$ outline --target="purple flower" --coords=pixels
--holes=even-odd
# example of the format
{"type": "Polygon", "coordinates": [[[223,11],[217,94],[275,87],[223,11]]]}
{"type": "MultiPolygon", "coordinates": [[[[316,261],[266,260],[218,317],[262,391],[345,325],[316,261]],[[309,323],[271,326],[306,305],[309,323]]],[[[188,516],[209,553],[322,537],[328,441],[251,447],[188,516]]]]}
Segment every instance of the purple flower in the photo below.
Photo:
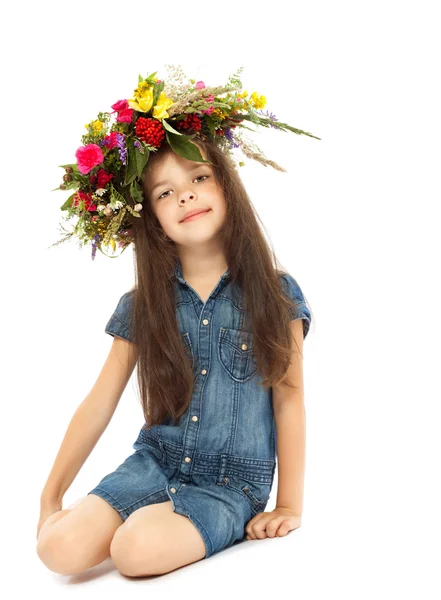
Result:
{"type": "Polygon", "coordinates": [[[225,132],[225,138],[227,138],[230,144],[230,148],[238,148],[239,146],[239,144],[235,142],[233,133],[232,128],[227,128],[225,132]]]}
{"type": "Polygon", "coordinates": [[[99,234],[98,234],[94,236],[92,243],[92,260],[94,260],[96,255],[97,247],[97,243],[100,238],[99,234]]]}
{"type": "Polygon", "coordinates": [[[116,136],[117,144],[117,145],[119,149],[119,156],[121,161],[125,166],[126,164],[127,150],[125,143],[125,138],[123,134],[119,133],[118,132],[116,136]]]}
{"type": "MultiPolygon", "coordinates": [[[[262,110],[257,110],[256,113],[268,118],[273,121],[279,121],[273,113],[269,113],[267,109],[265,112],[262,110]]],[[[270,124],[271,129],[272,128],[276,128],[276,127],[270,124]]]]}

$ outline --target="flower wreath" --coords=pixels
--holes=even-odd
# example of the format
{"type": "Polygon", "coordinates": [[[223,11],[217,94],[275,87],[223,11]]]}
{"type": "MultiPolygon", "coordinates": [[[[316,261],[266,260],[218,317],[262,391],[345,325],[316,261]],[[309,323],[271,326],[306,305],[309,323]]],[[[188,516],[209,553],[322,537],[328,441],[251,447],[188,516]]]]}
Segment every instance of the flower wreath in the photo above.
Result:
{"type": "MultiPolygon", "coordinates": [[[[162,143],[168,143],[174,152],[183,157],[196,162],[206,162],[197,147],[191,140],[196,137],[214,140],[237,166],[233,153],[233,148],[238,148],[249,158],[281,171],[287,171],[265,156],[258,146],[243,136],[242,129],[254,130],[246,126],[246,122],[318,138],[312,134],[278,121],[274,114],[262,111],[267,102],[265,96],[243,92],[240,77],[243,67],[230,77],[225,86],[207,87],[204,82],[191,79],[187,82],[181,68],[167,65],[170,77],[165,80],[156,79],[156,71],[144,79],[140,76],[132,98],[119,100],[111,106],[113,112],[99,112],[96,119],[85,125],[88,132],[81,137],[82,144],[75,153],[77,163],[60,165],[65,171],[62,183],[55,190],[75,190],[61,206],[61,211],[67,211],[64,221],[76,218],[74,229],[68,232],[63,226],[63,237],[52,247],[76,235],[81,245],[91,244],[93,261],[97,249],[112,259],[119,255],[110,255],[103,251],[103,247],[120,248],[122,252],[134,241],[131,228],[134,218],[139,218],[144,198],[140,180],[151,153],[158,150],[162,143]]],[[[245,162],[239,161],[238,166],[244,166],[245,162]]]]}

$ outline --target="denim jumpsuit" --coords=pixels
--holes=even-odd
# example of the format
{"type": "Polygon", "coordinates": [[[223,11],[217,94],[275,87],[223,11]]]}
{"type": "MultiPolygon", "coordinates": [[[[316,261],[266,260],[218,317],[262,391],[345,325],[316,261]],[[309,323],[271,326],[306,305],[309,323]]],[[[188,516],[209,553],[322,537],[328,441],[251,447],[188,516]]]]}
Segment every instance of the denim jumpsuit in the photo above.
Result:
{"type": "MultiPolygon", "coordinates": [[[[190,405],[175,426],[170,421],[147,428],[145,422],[132,447],[134,451],[116,470],[105,476],[89,494],[99,495],[118,511],[123,520],[140,507],[171,500],[173,511],[189,518],[202,536],[206,549],[205,558],[246,538],[245,526],[251,518],[263,511],[268,503],[276,466],[276,431],[272,405],[272,388],[267,391],[259,385],[260,377],[253,354],[253,334],[243,329],[245,311],[238,287],[231,285],[229,269],[221,276],[205,303],[183,277],[180,261],[176,260],[174,271],[174,283],[178,324],[189,359],[198,372],[190,405]]],[[[131,306],[133,294],[132,290],[122,296],[105,328],[106,333],[131,341],[131,306]]],[[[282,288],[298,305],[291,313],[291,319],[303,319],[303,336],[307,336],[312,318],[299,285],[290,274],[281,275],[282,288]]]]}

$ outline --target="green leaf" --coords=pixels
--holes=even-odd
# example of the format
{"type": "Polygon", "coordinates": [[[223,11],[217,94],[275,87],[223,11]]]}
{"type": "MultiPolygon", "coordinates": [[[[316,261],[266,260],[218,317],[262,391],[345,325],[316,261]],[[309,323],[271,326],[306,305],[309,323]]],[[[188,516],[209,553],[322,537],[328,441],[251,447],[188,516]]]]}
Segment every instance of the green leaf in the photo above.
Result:
{"type": "Polygon", "coordinates": [[[130,186],[130,194],[133,199],[136,203],[142,203],[144,199],[144,198],[141,187],[137,181],[133,181],[130,186]]]}
{"type": "Polygon", "coordinates": [[[164,119],[163,118],[162,123],[163,125],[166,130],[170,131],[170,132],[180,136],[183,135],[182,133],[176,130],[164,119]]]}
{"type": "Polygon", "coordinates": [[[72,164],[60,165],[58,166],[61,168],[65,168],[69,166],[75,171],[78,172],[78,165],[75,163],[72,164]]]}
{"type": "Polygon", "coordinates": [[[158,71],[156,71],[151,74],[147,76],[146,81],[147,81],[152,84],[155,83],[156,75],[158,71]]]}
{"type": "Polygon", "coordinates": [[[125,186],[133,182],[135,179],[140,177],[146,164],[147,164],[150,152],[146,148],[144,153],[139,152],[137,148],[132,144],[127,144],[128,155],[128,162],[126,171],[126,175],[124,183],[125,186]]]}
{"type": "Polygon", "coordinates": [[[60,210],[66,210],[71,206],[73,199],[73,198],[75,195],[76,194],[72,194],[63,204],[60,208],[62,209],[60,210]]]}
{"type": "Polygon", "coordinates": [[[198,147],[190,141],[190,137],[180,134],[182,135],[177,136],[172,133],[166,132],[166,137],[169,144],[174,152],[182,157],[192,161],[206,163],[211,163],[203,158],[198,147]]]}

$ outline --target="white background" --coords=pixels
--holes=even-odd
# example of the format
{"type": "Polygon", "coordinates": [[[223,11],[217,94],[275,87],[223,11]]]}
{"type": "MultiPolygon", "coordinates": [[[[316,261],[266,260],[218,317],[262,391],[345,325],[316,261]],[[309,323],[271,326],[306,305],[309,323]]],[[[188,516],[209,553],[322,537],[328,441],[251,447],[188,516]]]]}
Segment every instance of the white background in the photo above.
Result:
{"type": "MultiPolygon", "coordinates": [[[[440,359],[439,222],[438,216],[440,159],[439,26],[434,2],[280,2],[267,3],[81,2],[69,3],[25,2],[3,9],[1,122],[3,255],[2,260],[2,495],[3,586],[12,585],[8,598],[36,591],[47,598],[78,594],[83,598],[140,593],[147,598],[162,592],[174,597],[249,597],[338,598],[440,598],[441,586],[435,571],[440,565],[439,422],[440,385],[436,370],[440,359]],[[289,170],[285,174],[249,161],[241,174],[282,265],[299,281],[315,317],[304,348],[307,449],[303,526],[287,537],[248,542],[159,578],[132,580],[122,577],[109,560],[79,576],[59,576],[42,565],[35,551],[40,494],[71,417],[96,380],[113,341],[103,330],[121,295],[132,287],[134,275],[131,248],[115,260],[98,253],[95,261],[73,241],[48,249],[59,237],[60,207],[70,192],[55,191],[64,172],[58,165],[73,162],[87,123],[119,99],[130,97],[141,76],[156,71],[164,79],[164,64],[181,64],[186,74],[210,85],[221,84],[243,64],[243,88],[267,96],[267,108],[283,121],[319,136],[321,140],[263,129],[254,138],[268,156],[289,170]]],[[[131,379],[111,423],[63,499],[65,507],[84,495],[129,455],[143,418],[131,379]]],[[[267,511],[275,507],[276,484],[267,511]]]]}

